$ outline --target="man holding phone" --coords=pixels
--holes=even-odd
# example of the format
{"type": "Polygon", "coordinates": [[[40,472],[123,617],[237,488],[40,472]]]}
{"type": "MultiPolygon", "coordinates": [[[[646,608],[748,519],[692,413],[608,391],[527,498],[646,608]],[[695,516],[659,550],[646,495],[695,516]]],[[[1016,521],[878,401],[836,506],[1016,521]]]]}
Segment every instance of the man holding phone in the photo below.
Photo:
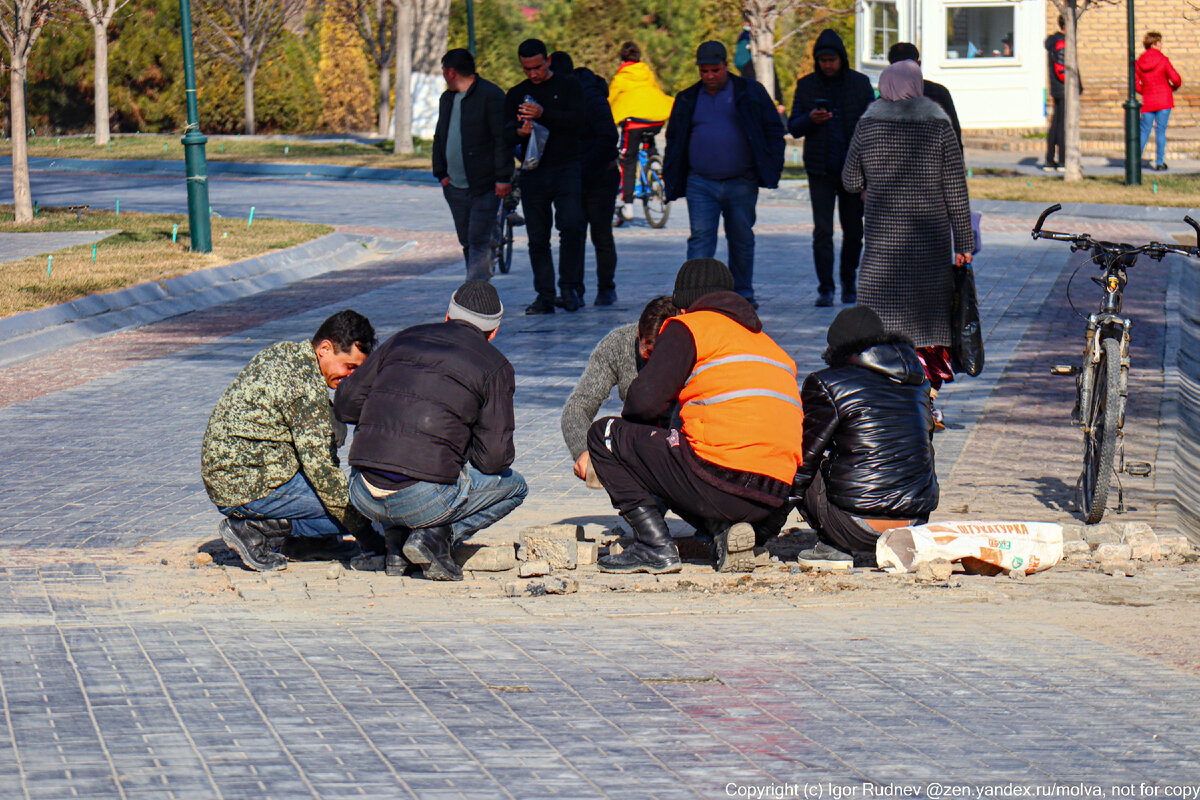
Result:
{"type": "Polygon", "coordinates": [[[863,241],[863,202],[859,195],[846,192],[840,177],[850,142],[859,119],[874,99],[874,91],[867,76],[850,68],[847,53],[841,37],[832,29],[825,29],[818,37],[814,46],[815,71],[798,79],[788,128],[795,138],[804,138],[803,159],[808,177],[814,224],[813,253],[818,282],[817,307],[833,306],[835,291],[834,277],[833,216],[836,202],[843,233],[840,276],[843,303],[856,304],[856,277],[863,241]]]}

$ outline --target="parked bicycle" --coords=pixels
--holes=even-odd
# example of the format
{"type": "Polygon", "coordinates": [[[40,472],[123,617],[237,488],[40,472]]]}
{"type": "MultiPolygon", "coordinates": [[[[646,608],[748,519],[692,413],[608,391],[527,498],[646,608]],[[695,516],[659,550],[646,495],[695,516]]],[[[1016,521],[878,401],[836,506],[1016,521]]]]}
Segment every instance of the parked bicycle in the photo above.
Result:
{"type": "MultiPolygon", "coordinates": [[[[1098,311],[1087,318],[1082,366],[1060,365],[1052,367],[1052,374],[1076,376],[1076,403],[1072,413],[1072,420],[1080,425],[1084,434],[1083,470],[1078,483],[1078,505],[1088,525],[1100,522],[1106,510],[1112,477],[1118,478],[1118,513],[1124,509],[1119,473],[1142,477],[1149,475],[1152,469],[1150,462],[1125,462],[1123,426],[1125,419],[1130,361],[1130,320],[1122,316],[1122,296],[1128,280],[1127,270],[1136,264],[1140,254],[1159,262],[1169,253],[1195,257],[1200,256],[1199,248],[1156,242],[1140,245],[1095,240],[1087,233],[1075,234],[1043,230],[1045,219],[1062,208],[1058,203],[1043,210],[1032,231],[1033,238],[1070,242],[1072,251],[1083,251],[1091,254],[1075,271],[1093,263],[1103,273],[1091,279],[1104,290],[1098,311]]],[[[1194,229],[1200,246],[1200,226],[1188,215],[1183,220],[1194,229]]],[[[1073,273],[1067,287],[1068,301],[1079,316],[1069,296],[1073,273]]]]}
{"type": "MultiPolygon", "coordinates": [[[[633,177],[635,181],[634,198],[641,200],[645,217],[651,228],[661,228],[665,226],[669,215],[669,204],[665,197],[665,185],[661,177],[662,163],[654,144],[653,137],[647,136],[641,142],[638,153],[638,163],[637,174],[633,177]]],[[[620,204],[614,218],[614,227],[620,227],[625,221],[620,215],[620,204]]],[[[630,122],[640,122],[649,123],[653,121],[628,118],[622,122],[622,126],[630,122]]],[[[625,181],[630,177],[622,171],[622,193],[625,181]]],[[[653,124],[661,126],[661,121],[653,124]]]]}
{"type": "Polygon", "coordinates": [[[508,274],[512,264],[514,237],[514,228],[525,224],[524,218],[517,211],[520,201],[519,178],[521,170],[515,170],[512,181],[512,191],[499,201],[492,237],[492,260],[497,271],[502,274],[508,274]]]}

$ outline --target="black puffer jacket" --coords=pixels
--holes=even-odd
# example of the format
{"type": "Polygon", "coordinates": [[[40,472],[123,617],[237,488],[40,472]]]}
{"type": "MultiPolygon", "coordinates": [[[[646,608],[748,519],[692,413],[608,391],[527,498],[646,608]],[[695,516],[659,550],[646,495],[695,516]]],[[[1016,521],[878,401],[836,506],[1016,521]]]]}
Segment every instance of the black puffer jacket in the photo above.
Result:
{"type": "Polygon", "coordinates": [[[339,384],[334,401],[334,413],[341,421],[357,425],[349,456],[350,465],[360,469],[379,470],[433,483],[454,484],[465,461],[486,474],[498,474],[510,466],[514,458],[514,369],[478,328],[460,320],[412,327],[398,333],[378,347],[359,368],[339,384]]]}
{"type": "Polygon", "coordinates": [[[855,343],[825,355],[831,366],[807,376],[802,389],[804,424],[803,462],[793,488],[794,496],[802,496],[820,467],[830,501],[848,513],[871,518],[914,518],[927,515],[938,506],[939,489],[934,464],[930,386],[914,349],[903,337],[891,336],[883,339],[855,343]]]}

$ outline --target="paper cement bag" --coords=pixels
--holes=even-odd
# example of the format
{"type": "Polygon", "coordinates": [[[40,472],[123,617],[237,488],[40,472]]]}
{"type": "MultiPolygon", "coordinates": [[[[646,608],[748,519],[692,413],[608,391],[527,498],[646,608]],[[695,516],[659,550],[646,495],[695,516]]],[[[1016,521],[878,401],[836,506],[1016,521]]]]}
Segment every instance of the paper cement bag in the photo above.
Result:
{"type": "Polygon", "coordinates": [[[967,572],[975,574],[995,574],[1019,571],[1029,574],[1045,570],[1059,563],[1063,553],[1062,526],[1054,523],[994,521],[929,523],[925,525],[893,529],[880,534],[876,547],[876,558],[879,567],[888,571],[902,573],[914,570],[919,564],[937,559],[962,563],[967,572]]]}

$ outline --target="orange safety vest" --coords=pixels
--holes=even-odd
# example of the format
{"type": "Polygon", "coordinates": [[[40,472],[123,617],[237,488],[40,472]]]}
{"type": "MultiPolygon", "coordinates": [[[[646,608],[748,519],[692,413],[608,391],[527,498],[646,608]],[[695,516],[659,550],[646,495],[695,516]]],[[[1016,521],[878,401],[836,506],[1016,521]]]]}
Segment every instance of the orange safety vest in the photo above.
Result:
{"type": "Polygon", "coordinates": [[[708,462],[734,470],[765,475],[790,485],[802,460],[803,416],[794,362],[766,333],[750,331],[721,312],[703,310],[679,315],[672,320],[684,324],[692,334],[697,354],[695,366],[679,396],[682,430],[696,455],[708,462]]]}

